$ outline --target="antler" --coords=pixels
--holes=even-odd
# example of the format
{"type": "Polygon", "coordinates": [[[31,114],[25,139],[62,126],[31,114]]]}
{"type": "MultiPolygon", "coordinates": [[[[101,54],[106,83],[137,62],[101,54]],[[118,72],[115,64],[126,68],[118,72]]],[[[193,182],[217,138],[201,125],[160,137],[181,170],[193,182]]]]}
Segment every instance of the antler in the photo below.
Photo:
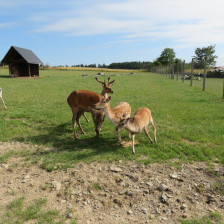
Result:
{"type": "Polygon", "coordinates": [[[106,85],[105,81],[103,82],[98,80],[97,76],[95,79],[100,83],[104,85],[106,85]]]}
{"type": "Polygon", "coordinates": [[[114,80],[110,82],[110,77],[108,77],[108,85],[113,83],[115,80],[114,80]]]}

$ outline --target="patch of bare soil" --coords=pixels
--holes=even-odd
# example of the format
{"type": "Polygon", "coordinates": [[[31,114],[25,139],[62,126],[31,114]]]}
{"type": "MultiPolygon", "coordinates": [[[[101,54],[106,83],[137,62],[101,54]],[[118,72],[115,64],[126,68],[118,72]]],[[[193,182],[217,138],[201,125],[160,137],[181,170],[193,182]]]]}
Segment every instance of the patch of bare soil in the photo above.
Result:
{"type": "MultiPolygon", "coordinates": [[[[54,171],[50,173],[42,169],[37,165],[33,165],[29,167],[24,166],[24,161],[19,157],[10,158],[7,163],[0,163],[0,213],[5,210],[7,205],[18,197],[24,196],[27,201],[33,201],[34,199],[47,198],[47,209],[56,209],[66,216],[70,213],[73,218],[77,218],[79,224],[98,223],[106,224],[135,223],[179,223],[180,218],[198,218],[208,214],[210,212],[217,211],[221,214],[224,214],[224,195],[218,193],[213,187],[216,182],[224,184],[224,168],[216,164],[214,170],[220,174],[216,175],[209,172],[205,163],[183,164],[181,171],[167,164],[159,164],[145,165],[132,162],[126,163],[122,161],[118,163],[99,163],[95,162],[90,164],[80,163],[75,166],[75,168],[70,168],[65,171],[61,170],[54,171]]],[[[14,143],[0,143],[0,153],[1,155],[8,151],[13,147],[14,150],[26,149],[35,150],[35,147],[28,144],[14,143]]]]}

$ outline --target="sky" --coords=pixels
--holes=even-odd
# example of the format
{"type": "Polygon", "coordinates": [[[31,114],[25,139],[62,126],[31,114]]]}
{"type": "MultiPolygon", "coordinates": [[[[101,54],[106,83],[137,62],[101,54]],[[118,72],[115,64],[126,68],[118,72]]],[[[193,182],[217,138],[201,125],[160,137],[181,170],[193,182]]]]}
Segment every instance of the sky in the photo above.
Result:
{"type": "Polygon", "coordinates": [[[160,56],[161,52],[166,48],[172,48],[175,52],[177,58],[190,62],[195,53],[195,49],[215,45],[215,53],[218,57],[216,66],[224,66],[224,25],[223,18],[224,0],[218,0],[118,0],[26,0],[0,0],[0,59],[1,61],[11,46],[15,46],[30,49],[41,59],[45,65],[55,66],[62,65],[66,65],[70,66],[80,64],[108,64],[115,62],[138,61],[153,61],[160,56]]]}

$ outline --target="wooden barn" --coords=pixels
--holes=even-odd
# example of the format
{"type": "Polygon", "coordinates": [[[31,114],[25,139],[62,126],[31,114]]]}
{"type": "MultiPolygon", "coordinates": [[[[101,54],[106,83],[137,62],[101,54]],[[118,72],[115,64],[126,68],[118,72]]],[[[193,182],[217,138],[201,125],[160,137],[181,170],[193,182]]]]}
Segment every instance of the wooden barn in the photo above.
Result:
{"type": "Polygon", "coordinates": [[[13,46],[11,46],[11,47],[1,62],[3,64],[7,64],[9,67],[9,76],[12,77],[30,77],[39,76],[39,66],[44,63],[30,50],[13,46]]]}

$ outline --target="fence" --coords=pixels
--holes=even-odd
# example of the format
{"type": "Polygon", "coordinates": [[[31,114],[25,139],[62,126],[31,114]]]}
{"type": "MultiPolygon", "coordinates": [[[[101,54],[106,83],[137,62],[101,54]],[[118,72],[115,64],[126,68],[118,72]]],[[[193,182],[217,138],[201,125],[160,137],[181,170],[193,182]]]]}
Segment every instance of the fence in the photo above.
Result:
{"type": "MultiPolygon", "coordinates": [[[[149,71],[154,73],[158,73],[165,76],[166,77],[177,81],[182,80],[183,84],[186,80],[189,80],[190,81],[190,85],[193,86],[194,84],[195,83],[197,87],[198,85],[199,84],[194,82],[196,81],[202,81],[202,90],[205,91],[206,87],[206,78],[208,70],[210,73],[211,71],[207,69],[206,63],[206,59],[204,65],[205,63],[204,69],[195,69],[194,67],[194,63],[193,58],[191,63],[189,63],[185,64],[185,62],[181,63],[177,63],[164,66],[156,66],[150,67],[149,71]]],[[[222,75],[223,81],[223,86],[222,97],[224,100],[224,72],[222,75]]]]}

